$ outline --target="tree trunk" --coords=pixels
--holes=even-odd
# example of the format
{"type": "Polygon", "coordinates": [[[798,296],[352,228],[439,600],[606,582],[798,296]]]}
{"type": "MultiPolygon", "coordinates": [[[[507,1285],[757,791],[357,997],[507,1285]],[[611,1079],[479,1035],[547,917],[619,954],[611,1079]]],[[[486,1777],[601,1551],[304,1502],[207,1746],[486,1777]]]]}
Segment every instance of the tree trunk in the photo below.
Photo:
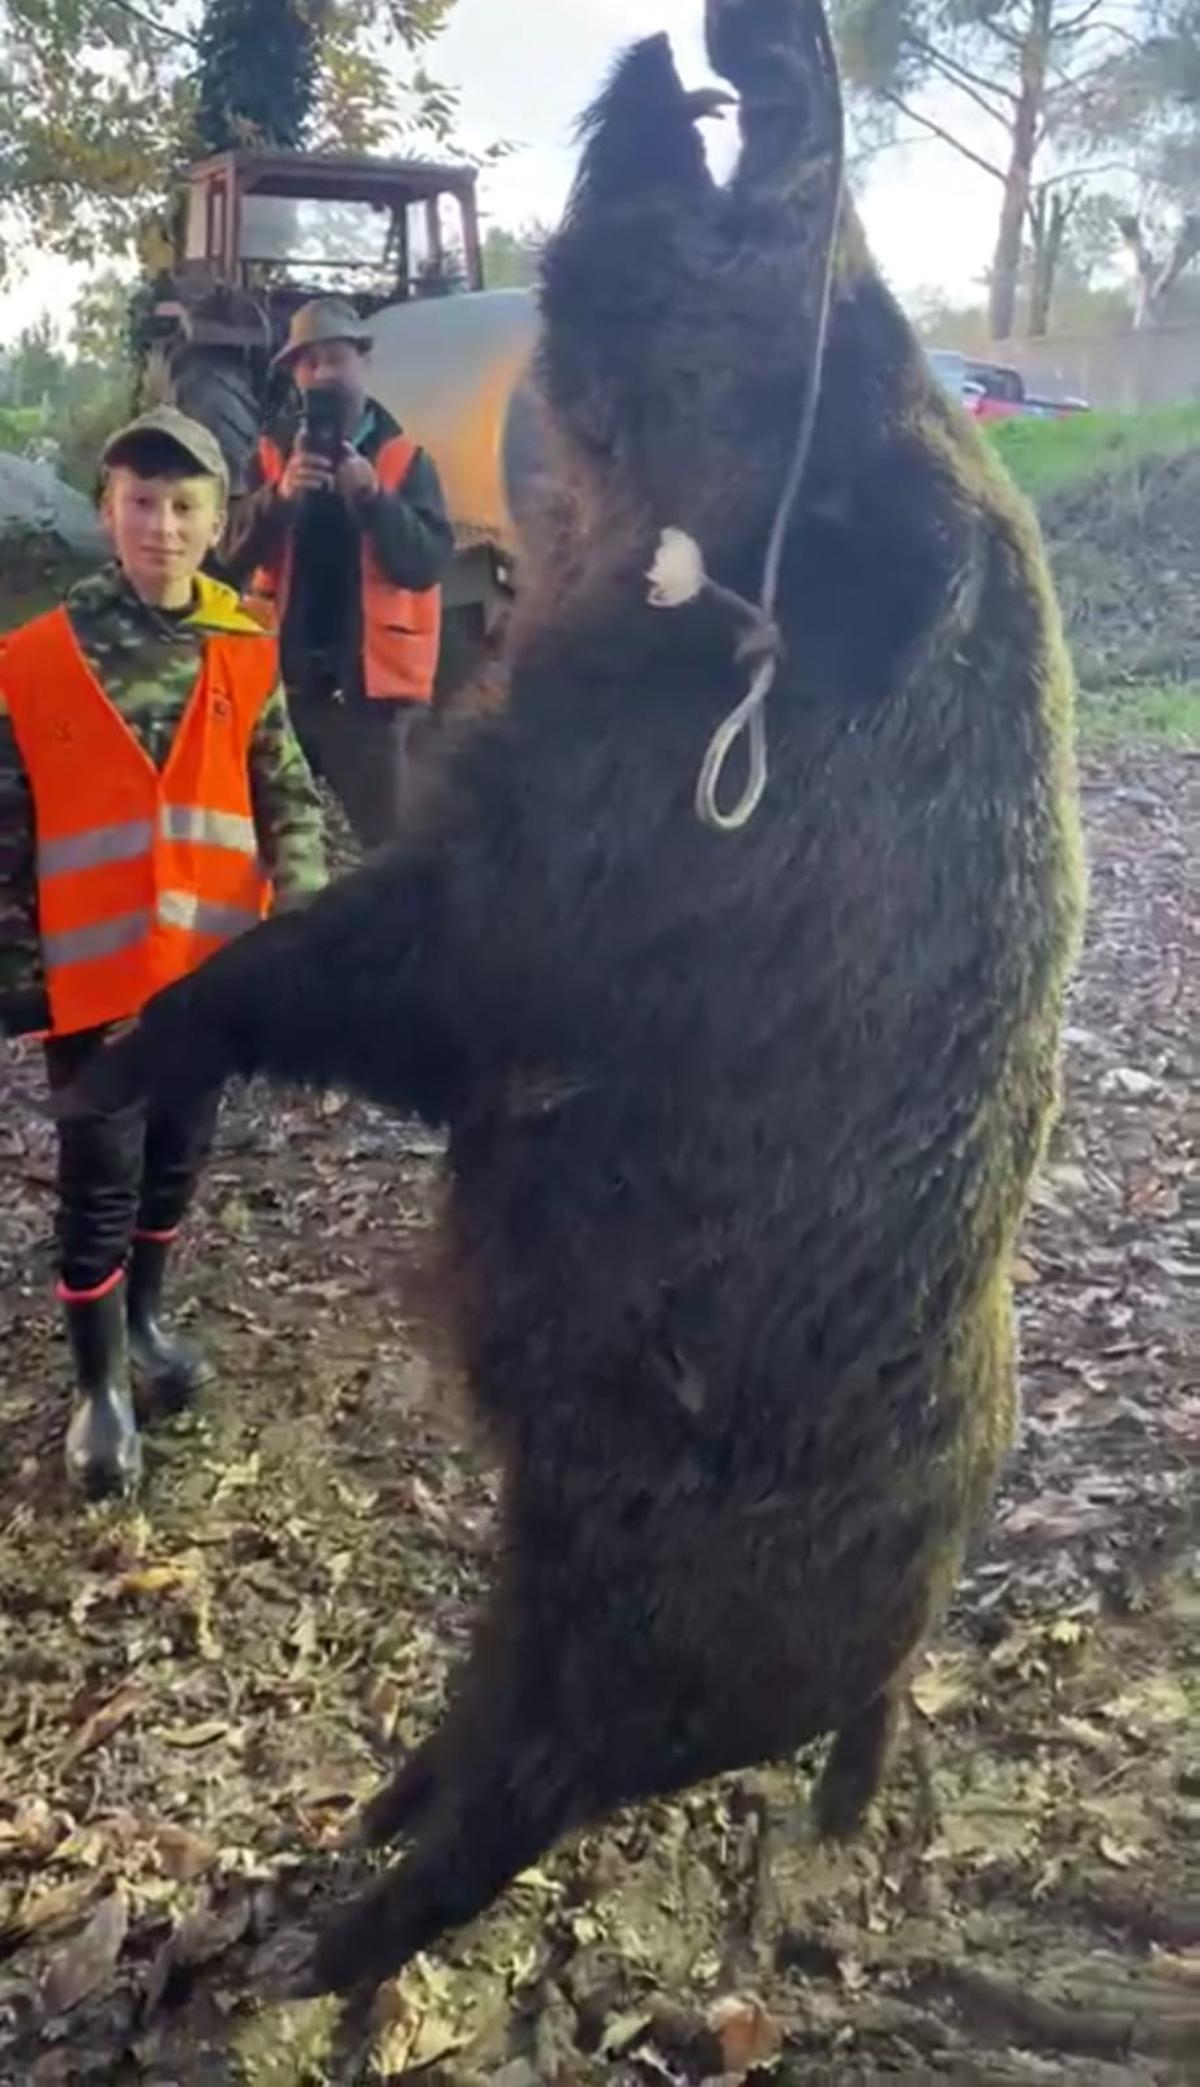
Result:
{"type": "Polygon", "coordinates": [[[994,342],[1010,338],[1014,328],[1024,235],[1030,205],[1033,168],[1040,140],[1040,129],[1044,108],[1054,0],[1034,0],[1029,29],[1022,49],[1020,96],[1014,118],[999,229],[991,272],[989,300],[989,336],[994,342]]]}
{"type": "Polygon", "coordinates": [[[1030,211],[1033,258],[1028,329],[1028,338],[1043,339],[1048,333],[1059,269],[1065,245],[1068,226],[1080,193],[1078,189],[1067,191],[1042,187],[1034,197],[1030,211]]]}
{"type": "Polygon", "coordinates": [[[1119,232],[1134,261],[1137,281],[1134,320],[1135,330],[1149,330],[1163,321],[1170,296],[1183,275],[1200,253],[1200,213],[1191,213],[1184,220],[1169,254],[1160,264],[1151,248],[1140,218],[1134,215],[1120,217],[1117,221],[1119,232]]]}

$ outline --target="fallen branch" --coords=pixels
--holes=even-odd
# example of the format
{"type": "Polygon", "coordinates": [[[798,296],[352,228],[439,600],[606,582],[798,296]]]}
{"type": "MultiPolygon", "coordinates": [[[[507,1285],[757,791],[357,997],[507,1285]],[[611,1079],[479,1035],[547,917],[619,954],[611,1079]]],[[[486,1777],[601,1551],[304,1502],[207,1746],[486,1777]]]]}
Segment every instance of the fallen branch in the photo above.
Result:
{"type": "Polygon", "coordinates": [[[1062,1896],[1058,1902],[1097,1925],[1121,1929],[1137,1940],[1175,1950],[1184,1950],[1200,1947],[1200,1901],[1163,1904],[1156,1901],[1148,1890],[1144,1895],[1131,1888],[1099,1884],[1086,1891],[1078,1890],[1062,1896]]]}
{"type": "Polygon", "coordinates": [[[1180,2005],[1168,2005],[1161,1986],[1148,1983],[1142,1992],[1127,1984],[1118,2004],[1113,2005],[1111,1985],[1105,1987],[1103,2003],[1073,2006],[1070,2002],[1050,1999],[965,1964],[951,1962],[936,1975],[962,2001],[1000,2020],[1025,2040],[1049,2050],[1101,2058],[1126,2058],[1137,2055],[1182,2055],[1200,2050],[1200,2009],[1193,1995],[1186,1995],[1180,2005]]]}

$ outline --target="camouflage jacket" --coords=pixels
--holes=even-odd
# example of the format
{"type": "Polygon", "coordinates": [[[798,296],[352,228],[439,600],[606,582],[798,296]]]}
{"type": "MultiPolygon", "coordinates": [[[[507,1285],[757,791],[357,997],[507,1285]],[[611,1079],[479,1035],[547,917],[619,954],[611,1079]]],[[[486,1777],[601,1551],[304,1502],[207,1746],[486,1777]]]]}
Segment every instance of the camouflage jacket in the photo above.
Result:
{"type": "MultiPolygon", "coordinates": [[[[80,648],[109,697],[158,769],[163,768],[195,682],[207,633],[260,629],[244,616],[231,589],[202,576],[197,581],[193,608],[185,617],[166,616],[143,604],[113,566],[72,587],[65,603],[80,648]]],[[[3,699],[3,663],[0,655],[0,1033],[18,1034],[47,1026],[48,1018],[38,925],[34,800],[3,699]]],[[[281,685],[264,708],[250,748],[251,792],[261,855],[276,888],[276,902],[286,904],[321,887],[327,879],[319,802],[311,773],[292,727],[281,685]]]]}

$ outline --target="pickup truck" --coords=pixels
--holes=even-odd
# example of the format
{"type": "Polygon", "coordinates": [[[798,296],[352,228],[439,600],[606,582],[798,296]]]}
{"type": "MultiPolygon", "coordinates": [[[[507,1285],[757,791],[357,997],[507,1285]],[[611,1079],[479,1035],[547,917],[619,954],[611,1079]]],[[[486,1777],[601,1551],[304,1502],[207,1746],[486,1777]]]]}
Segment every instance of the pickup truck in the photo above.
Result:
{"type": "Polygon", "coordinates": [[[1027,393],[1021,373],[1010,367],[987,363],[952,350],[932,349],[926,352],[931,368],[948,391],[960,401],[971,416],[983,422],[1017,418],[1064,418],[1088,409],[1086,402],[1076,398],[1051,399],[1027,393]]]}

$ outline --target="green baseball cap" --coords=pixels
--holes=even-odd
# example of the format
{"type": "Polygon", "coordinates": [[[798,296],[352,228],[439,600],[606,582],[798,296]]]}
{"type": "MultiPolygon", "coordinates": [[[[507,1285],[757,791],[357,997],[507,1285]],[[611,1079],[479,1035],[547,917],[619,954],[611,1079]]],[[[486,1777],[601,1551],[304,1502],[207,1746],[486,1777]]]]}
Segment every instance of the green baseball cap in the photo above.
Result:
{"type": "Polygon", "coordinates": [[[162,403],[141,414],[109,438],[102,452],[102,465],[109,466],[134,459],[138,444],[145,438],[170,441],[200,474],[215,478],[223,493],[228,493],[230,476],[225,457],[217,440],[205,426],[174,406],[162,403]]]}

